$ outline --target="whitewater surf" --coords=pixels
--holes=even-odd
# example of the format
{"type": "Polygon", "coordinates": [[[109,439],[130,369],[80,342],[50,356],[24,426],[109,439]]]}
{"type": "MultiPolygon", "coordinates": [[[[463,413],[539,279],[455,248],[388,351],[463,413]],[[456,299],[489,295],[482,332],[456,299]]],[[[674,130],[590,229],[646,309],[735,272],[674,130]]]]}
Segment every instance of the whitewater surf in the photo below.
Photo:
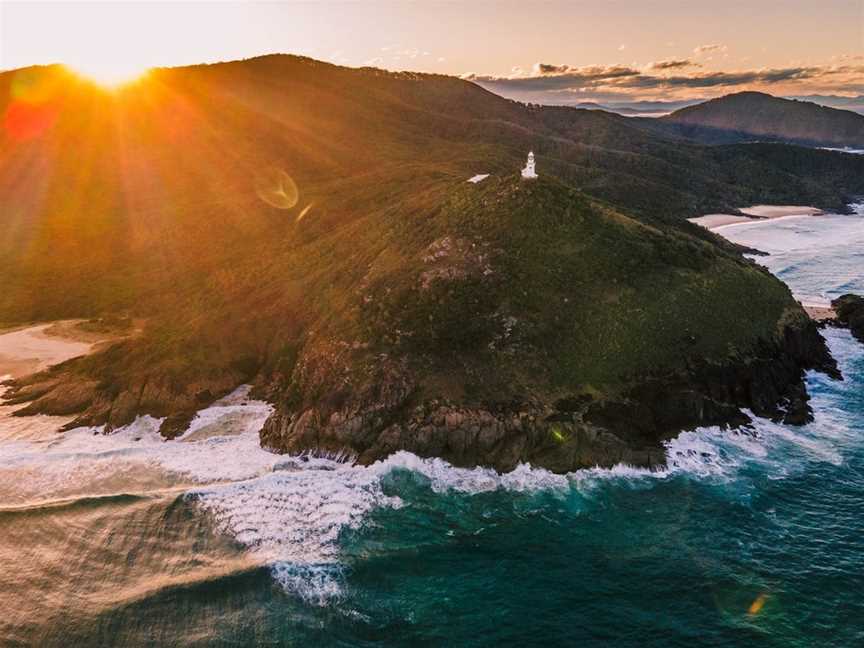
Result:
{"type": "MultiPolygon", "coordinates": [[[[47,417],[12,418],[8,407],[0,409],[0,632],[4,645],[100,645],[373,644],[385,636],[390,642],[433,644],[446,641],[488,645],[545,635],[548,641],[595,643],[614,637],[622,645],[667,645],[684,637],[752,645],[853,645],[864,637],[855,585],[864,569],[864,524],[859,505],[864,495],[864,350],[846,331],[829,329],[824,332],[847,380],[840,382],[815,374],[807,376],[816,421],[799,429],[757,419],[751,429],[733,432],[710,428],[684,433],[667,445],[667,470],[654,472],[622,466],[558,475],[524,465],[509,473],[451,467],[446,462],[400,453],[366,468],[333,458],[277,456],[260,448],[257,432],[272,410],[269,404],[250,398],[247,386],[200,412],[184,435],[168,442],[157,435],[159,421],[146,416],[110,435],[92,427],[56,434],[57,421],[47,417]]],[[[730,239],[770,253],[758,258],[806,300],[823,302],[842,292],[864,292],[860,258],[864,217],[835,216],[735,225],[722,231],[730,239]]]]}

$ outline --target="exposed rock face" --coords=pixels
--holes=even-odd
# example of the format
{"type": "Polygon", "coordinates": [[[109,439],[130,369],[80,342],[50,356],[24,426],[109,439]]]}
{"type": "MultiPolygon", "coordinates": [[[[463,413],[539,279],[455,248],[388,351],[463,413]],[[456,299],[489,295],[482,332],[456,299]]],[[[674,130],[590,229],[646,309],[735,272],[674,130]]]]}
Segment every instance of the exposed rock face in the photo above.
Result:
{"type": "MultiPolygon", "coordinates": [[[[459,466],[487,465],[506,472],[523,461],[561,473],[595,465],[608,466],[620,463],[657,468],[665,462],[663,442],[683,430],[705,425],[737,426],[749,422],[743,407],[758,415],[798,425],[813,419],[803,379],[806,368],[818,370],[840,379],[839,371],[814,323],[801,320],[784,326],[782,340],[765,346],[752,356],[722,365],[704,364],[677,375],[656,376],[638,383],[619,400],[594,401],[589,397],[561,399],[553,403],[532,402],[467,405],[443,399],[424,400],[408,369],[387,361],[361,391],[338,393],[327,403],[305,402],[295,394],[279,404],[261,432],[262,445],[280,452],[350,454],[366,465],[401,449],[423,456],[437,456],[459,466]]],[[[304,371],[321,376],[325,374],[307,366],[304,371]]]]}
{"type": "Polygon", "coordinates": [[[832,306],[836,313],[836,322],[841,325],[849,328],[854,337],[864,344],[864,297],[852,294],[846,294],[832,301],[832,306]]]}
{"type": "Polygon", "coordinates": [[[838,380],[842,377],[815,324],[811,322],[797,322],[784,327],[782,343],[774,345],[766,344],[756,353],[731,364],[704,364],[692,368],[685,374],[656,378],[636,386],[628,395],[627,402],[600,403],[589,413],[595,421],[613,429],[633,428],[646,438],[665,438],[681,430],[702,425],[736,425],[748,422],[741,409],[749,409],[756,415],[791,424],[803,424],[813,419],[803,378],[806,369],[818,370],[838,380]]]}
{"type": "Polygon", "coordinates": [[[120,390],[76,372],[81,359],[75,359],[41,372],[9,382],[3,396],[3,404],[25,406],[13,412],[14,417],[41,414],[60,416],[77,415],[74,419],[64,426],[64,430],[85,426],[102,427],[105,434],[130,423],[139,415],[146,413],[158,418],[164,418],[159,431],[164,438],[171,439],[183,433],[198,410],[235,388],[244,378],[240,373],[228,372],[212,376],[208,382],[178,385],[163,376],[143,376],[141,381],[120,390]]]}
{"type": "MultiPolygon", "coordinates": [[[[781,325],[781,335],[745,356],[730,357],[727,363],[694,363],[677,373],[644,377],[615,398],[593,398],[583,392],[569,397],[543,399],[536,396],[502,402],[476,402],[463,395],[442,396],[419,381],[416,367],[407,359],[380,354],[364,365],[355,359],[367,349],[353,345],[322,341],[312,343],[287,376],[273,375],[266,384],[259,384],[259,395],[275,403],[276,409],[261,431],[261,444],[278,452],[348,454],[366,465],[400,450],[441,458],[460,466],[486,465],[506,472],[523,461],[558,472],[619,463],[656,468],[665,462],[663,443],[681,431],[704,425],[740,426],[750,421],[742,409],[789,424],[802,424],[812,419],[803,377],[808,368],[841,378],[815,323],[801,314],[781,325]]],[[[160,431],[167,439],[185,431],[195,411],[232,387],[242,376],[225,374],[212,384],[186,385],[182,393],[174,391],[154,378],[134,389],[112,394],[91,381],[76,380],[60,367],[15,382],[7,393],[8,403],[29,403],[16,414],[44,413],[62,415],[83,412],[69,425],[104,425],[106,432],[133,419],[142,410],[166,417],[160,431]]],[[[846,295],[834,304],[840,320],[860,328],[864,299],[846,295]]]]}
{"type": "Polygon", "coordinates": [[[562,473],[580,467],[621,463],[650,466],[663,465],[663,449],[655,445],[631,446],[624,438],[577,419],[556,421],[561,412],[535,404],[511,410],[497,410],[466,407],[444,401],[429,401],[412,407],[410,400],[389,403],[394,409],[381,409],[386,403],[373,403],[369,410],[344,414],[339,411],[323,421],[318,410],[308,409],[301,413],[276,413],[266,423],[261,433],[262,443],[267,447],[284,452],[347,453],[356,456],[359,463],[368,464],[399,450],[406,450],[422,456],[440,457],[459,466],[485,465],[504,471],[513,469],[519,462],[528,462],[562,473]],[[397,411],[405,409],[403,416],[393,416],[397,411]]]}

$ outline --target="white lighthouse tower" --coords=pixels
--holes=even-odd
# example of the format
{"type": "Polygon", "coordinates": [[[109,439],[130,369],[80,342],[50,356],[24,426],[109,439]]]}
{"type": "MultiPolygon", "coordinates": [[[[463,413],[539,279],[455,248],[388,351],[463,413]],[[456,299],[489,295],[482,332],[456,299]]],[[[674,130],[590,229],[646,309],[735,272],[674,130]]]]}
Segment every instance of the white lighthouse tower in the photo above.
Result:
{"type": "Polygon", "coordinates": [[[526,166],[522,169],[521,174],[523,179],[535,179],[538,177],[535,170],[535,161],[533,151],[529,151],[526,166]]]}

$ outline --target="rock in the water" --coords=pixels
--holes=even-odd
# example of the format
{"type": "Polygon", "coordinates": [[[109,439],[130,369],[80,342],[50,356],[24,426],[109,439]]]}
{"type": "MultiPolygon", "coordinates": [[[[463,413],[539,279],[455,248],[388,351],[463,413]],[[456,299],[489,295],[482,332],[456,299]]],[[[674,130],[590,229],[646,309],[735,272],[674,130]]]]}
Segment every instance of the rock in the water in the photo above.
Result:
{"type": "Polygon", "coordinates": [[[837,314],[836,321],[840,324],[849,328],[854,337],[864,344],[864,297],[853,294],[846,294],[832,301],[832,306],[837,314]]]}

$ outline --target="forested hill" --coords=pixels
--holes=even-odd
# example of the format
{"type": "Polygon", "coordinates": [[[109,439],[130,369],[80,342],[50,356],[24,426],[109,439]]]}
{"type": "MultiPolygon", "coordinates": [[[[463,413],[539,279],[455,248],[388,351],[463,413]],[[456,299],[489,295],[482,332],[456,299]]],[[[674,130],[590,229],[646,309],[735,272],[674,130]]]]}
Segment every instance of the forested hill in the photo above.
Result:
{"type": "Polygon", "coordinates": [[[272,228],[272,207],[260,198],[258,184],[270,182],[274,167],[290,176],[313,206],[304,236],[342,226],[395,201],[419,210],[435,202],[426,190],[435,182],[458,182],[477,173],[508,173],[522,165],[528,148],[538,155],[540,171],[648,221],[679,221],[687,217],[762,202],[840,208],[855,194],[864,193],[864,159],[778,145],[702,147],[645,132],[625,118],[595,111],[521,105],[452,77],[343,68],[305,58],[277,55],[230,63],[155,70],[145,80],[109,93],[57,66],[31,68],[0,74],[0,110],[5,116],[0,135],[0,205],[0,278],[7,288],[0,297],[0,320],[53,316],[139,301],[137,285],[156,286],[187,266],[222,262],[224,254],[242,254],[235,240],[254,241],[272,228]]]}
{"type": "Polygon", "coordinates": [[[348,448],[370,460],[400,447],[468,463],[489,462],[502,467],[533,459],[515,406],[525,415],[546,464],[561,469],[616,461],[651,462],[664,435],[687,424],[730,422],[740,406],[778,417],[777,403],[802,401],[802,369],[816,367],[825,348],[784,285],[684,219],[699,213],[760,202],[839,206],[847,195],[864,192],[864,158],[784,145],[703,147],[652,135],[614,114],[513,103],[457,78],[339,67],[304,58],[277,55],[230,63],[156,70],[137,83],[108,92],[55,65],[0,74],[0,206],[0,323],[124,314],[143,323],[140,335],[22,382],[11,392],[18,403],[33,401],[22,413],[79,414],[78,424],[121,426],[142,413],[164,418],[163,434],[179,434],[199,407],[249,380],[278,408],[265,437],[277,449],[348,448]],[[445,401],[483,418],[504,416],[497,458],[478,447],[448,455],[429,434],[410,440],[381,436],[388,424],[406,430],[445,401]],[[623,435],[609,447],[603,435],[549,428],[544,422],[556,402],[569,422],[584,415],[623,435]],[[523,183],[518,174],[529,148],[535,152],[540,180],[523,183]],[[631,393],[648,377],[675,376],[660,392],[631,393]],[[751,369],[771,373],[764,392],[742,387],[751,369]],[[601,439],[601,446],[547,445],[558,440],[601,439]],[[657,417],[646,426],[639,403],[651,403],[657,417]],[[702,380],[685,375],[708,362],[712,370],[702,380]],[[483,172],[492,176],[475,186],[465,180],[483,172]],[[744,374],[724,369],[744,363],[744,374]],[[620,454],[638,445],[640,456],[620,454]],[[323,443],[328,424],[336,436],[323,443]]]}
{"type": "Polygon", "coordinates": [[[740,137],[752,139],[768,139],[835,147],[864,148],[864,115],[849,111],[818,105],[812,102],[785,99],[758,92],[741,92],[680,109],[660,119],[661,123],[726,131],[740,137]]]}

